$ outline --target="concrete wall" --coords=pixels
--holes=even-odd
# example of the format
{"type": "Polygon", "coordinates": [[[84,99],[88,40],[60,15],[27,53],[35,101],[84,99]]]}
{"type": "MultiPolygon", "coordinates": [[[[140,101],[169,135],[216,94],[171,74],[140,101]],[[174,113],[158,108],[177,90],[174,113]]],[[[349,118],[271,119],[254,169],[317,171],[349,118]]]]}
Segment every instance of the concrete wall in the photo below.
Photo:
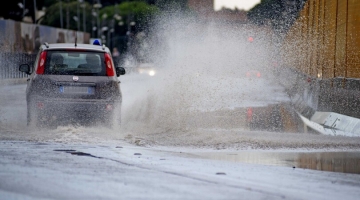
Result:
{"type": "Polygon", "coordinates": [[[77,36],[77,43],[89,43],[90,37],[89,33],[75,31],[34,24],[24,23],[11,20],[0,20],[0,79],[6,79],[23,78],[27,75],[18,71],[19,64],[26,63],[31,63],[34,59],[40,45],[45,42],[54,43],[74,42],[77,36]]]}
{"type": "Polygon", "coordinates": [[[360,11],[360,1],[350,0],[307,0],[307,1],[298,19],[288,33],[283,44],[282,49],[283,65],[287,67],[291,67],[301,72],[320,79],[329,79],[337,77],[352,78],[360,78],[360,11]]]}
{"type": "Polygon", "coordinates": [[[316,111],[333,112],[357,118],[360,118],[360,111],[357,106],[360,105],[360,5],[360,1],[356,0],[307,0],[303,9],[300,13],[299,17],[287,34],[281,48],[282,66],[280,77],[295,77],[289,81],[282,81],[287,88],[299,113],[308,118],[310,118],[316,111]]]}
{"type": "Polygon", "coordinates": [[[90,35],[89,33],[81,32],[77,32],[73,30],[69,30],[34,24],[24,23],[11,20],[0,20],[0,52],[5,53],[13,52],[20,53],[29,53],[27,54],[35,53],[40,45],[45,42],[54,43],[75,42],[75,38],[77,37],[77,43],[89,43],[90,35]]]}

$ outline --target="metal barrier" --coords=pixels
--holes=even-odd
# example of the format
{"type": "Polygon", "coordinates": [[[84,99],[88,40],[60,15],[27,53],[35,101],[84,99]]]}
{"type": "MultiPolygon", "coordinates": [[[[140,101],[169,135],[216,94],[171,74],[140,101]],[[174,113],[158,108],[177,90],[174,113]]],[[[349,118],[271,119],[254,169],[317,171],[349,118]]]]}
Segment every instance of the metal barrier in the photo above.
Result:
{"type": "Polygon", "coordinates": [[[36,56],[36,54],[17,53],[13,53],[7,52],[9,53],[0,53],[0,79],[7,79],[24,78],[28,76],[28,75],[19,71],[19,65],[22,64],[27,63],[31,65],[32,65],[35,60],[36,56]]]}

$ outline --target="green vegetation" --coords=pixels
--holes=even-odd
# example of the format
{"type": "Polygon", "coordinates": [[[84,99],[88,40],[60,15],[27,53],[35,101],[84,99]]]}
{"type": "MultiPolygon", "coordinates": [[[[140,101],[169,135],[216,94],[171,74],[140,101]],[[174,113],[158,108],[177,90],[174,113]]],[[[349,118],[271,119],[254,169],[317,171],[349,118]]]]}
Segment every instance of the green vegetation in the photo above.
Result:
{"type": "Polygon", "coordinates": [[[290,28],[292,24],[298,16],[299,12],[302,8],[303,5],[306,0],[262,0],[262,1],[250,10],[249,10],[247,15],[249,20],[253,23],[260,25],[270,25],[276,31],[280,33],[286,32],[290,28]]]}
{"type": "MultiPolygon", "coordinates": [[[[97,26],[97,16],[100,21],[100,26],[110,26],[114,28],[115,33],[124,34],[127,28],[131,22],[137,25],[134,31],[140,31],[145,29],[151,21],[154,16],[159,12],[159,8],[153,5],[150,5],[143,1],[131,1],[129,2],[124,2],[120,4],[108,6],[99,9],[99,13],[92,9],[92,5],[86,2],[81,5],[86,7],[79,7],[80,31],[83,31],[83,19],[84,21],[83,13],[85,10],[86,32],[92,33],[93,26],[97,26]]],[[[60,3],[56,0],[45,0],[45,5],[51,5],[46,9],[46,13],[41,21],[42,25],[61,28],[61,22],[60,3]]],[[[78,1],[74,0],[69,2],[62,1],[61,8],[62,6],[62,13],[63,29],[69,29],[76,30],[78,29],[77,24],[74,20],[74,16],[77,17],[78,5],[78,1]]]]}

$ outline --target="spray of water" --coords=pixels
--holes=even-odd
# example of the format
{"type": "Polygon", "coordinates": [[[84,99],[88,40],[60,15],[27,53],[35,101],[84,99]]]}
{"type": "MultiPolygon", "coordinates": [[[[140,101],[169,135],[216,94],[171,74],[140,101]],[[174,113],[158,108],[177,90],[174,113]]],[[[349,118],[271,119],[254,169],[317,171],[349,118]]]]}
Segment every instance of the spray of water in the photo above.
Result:
{"type": "MultiPolygon", "coordinates": [[[[350,147],[354,144],[349,140],[338,141],[318,135],[312,135],[260,132],[252,132],[247,130],[245,107],[253,107],[289,101],[288,97],[281,87],[277,87],[274,80],[272,65],[278,55],[275,43],[276,39],[269,29],[246,24],[227,24],[212,22],[206,22],[190,17],[173,15],[160,17],[150,35],[151,50],[146,60],[151,60],[157,68],[158,74],[154,77],[140,77],[136,75],[124,76],[122,80],[124,92],[123,117],[123,126],[121,132],[125,134],[125,138],[134,143],[146,145],[153,144],[204,147],[214,147],[218,149],[235,148],[297,148],[350,147]],[[259,71],[264,79],[256,80],[249,80],[245,75],[250,71],[259,71]]],[[[273,124],[280,124],[280,121],[274,121],[273,124]]]]}
{"type": "MultiPolygon", "coordinates": [[[[195,128],[207,128],[198,126],[214,125],[214,122],[200,114],[221,111],[228,111],[228,113],[222,113],[222,117],[242,119],[244,113],[238,113],[234,117],[234,108],[245,107],[244,101],[253,101],[255,97],[261,90],[265,83],[260,81],[250,83],[246,76],[247,71],[256,70],[271,79],[271,71],[268,66],[273,49],[271,43],[272,36],[268,30],[255,26],[243,24],[231,24],[201,21],[194,17],[179,15],[167,15],[158,18],[154,27],[149,35],[150,49],[145,60],[152,60],[158,71],[156,77],[152,77],[136,87],[132,88],[131,95],[137,97],[127,104],[126,99],[129,95],[125,92],[124,96],[123,117],[123,123],[126,130],[146,132],[185,131],[195,128]],[[200,122],[202,117],[212,123],[200,122]],[[250,36],[253,40],[249,40],[250,36]]],[[[130,78],[124,78],[123,84],[126,85],[130,78]]]]}
{"type": "MultiPolygon", "coordinates": [[[[29,130],[26,124],[26,114],[25,85],[6,87],[1,87],[1,92],[12,95],[1,95],[0,108],[1,112],[0,123],[0,139],[60,142],[68,143],[73,142],[99,143],[101,141],[109,141],[126,140],[138,145],[160,145],[206,147],[212,147],[217,149],[236,148],[307,148],[338,147],[358,147],[359,142],[350,138],[338,138],[334,139],[319,135],[289,134],[261,132],[251,132],[246,129],[246,113],[244,109],[249,106],[259,106],[288,100],[286,96],[280,89],[270,85],[272,78],[271,66],[272,56],[275,51],[272,44],[273,37],[268,30],[262,28],[244,24],[231,24],[200,21],[196,18],[177,14],[158,17],[152,30],[146,38],[147,47],[145,59],[156,67],[157,72],[154,77],[146,77],[134,74],[127,74],[120,77],[123,94],[122,119],[122,127],[115,130],[101,126],[84,127],[80,126],[60,126],[53,130],[29,130]],[[252,81],[246,77],[246,72],[256,70],[261,72],[264,81],[252,81]],[[12,96],[17,96],[13,99],[8,99],[12,96]]],[[[133,60],[133,55],[129,55],[128,60],[133,60]]]]}

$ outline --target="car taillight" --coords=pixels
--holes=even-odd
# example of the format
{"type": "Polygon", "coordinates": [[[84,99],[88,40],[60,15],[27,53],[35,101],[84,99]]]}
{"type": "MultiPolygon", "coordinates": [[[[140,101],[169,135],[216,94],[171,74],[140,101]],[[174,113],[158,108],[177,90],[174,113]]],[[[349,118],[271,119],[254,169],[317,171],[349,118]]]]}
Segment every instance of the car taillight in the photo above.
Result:
{"type": "Polygon", "coordinates": [[[261,75],[259,71],[257,74],[257,77],[261,77],[261,75]]]}
{"type": "Polygon", "coordinates": [[[47,53],[48,52],[44,51],[40,54],[40,59],[39,59],[37,67],[36,74],[44,74],[45,66],[46,57],[47,53]]]}
{"type": "Polygon", "coordinates": [[[105,53],[105,57],[106,71],[106,75],[109,76],[115,76],[115,71],[114,69],[112,60],[110,55],[111,54],[105,53]]]}

